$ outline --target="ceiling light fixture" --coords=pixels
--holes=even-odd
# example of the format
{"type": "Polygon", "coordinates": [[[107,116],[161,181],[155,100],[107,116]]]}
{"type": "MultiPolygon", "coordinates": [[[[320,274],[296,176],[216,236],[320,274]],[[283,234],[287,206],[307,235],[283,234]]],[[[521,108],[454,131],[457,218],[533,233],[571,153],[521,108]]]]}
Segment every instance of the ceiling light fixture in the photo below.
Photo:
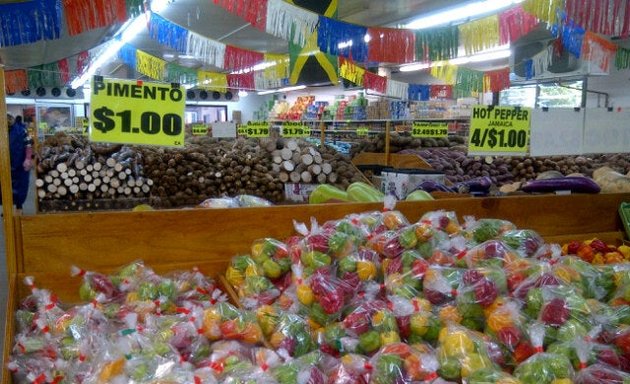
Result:
{"type": "Polygon", "coordinates": [[[299,86],[286,87],[274,90],[271,90],[261,91],[256,94],[260,95],[266,95],[275,93],[279,93],[292,91],[304,89],[306,88],[306,85],[297,85],[299,86]]]}
{"type": "Polygon", "coordinates": [[[171,2],[170,0],[151,0],[150,5],[151,11],[155,13],[158,13],[164,10],[171,2]]]}
{"type": "Polygon", "coordinates": [[[88,69],[80,76],[74,79],[71,84],[71,88],[75,89],[80,87],[86,83],[97,71],[102,66],[118,54],[123,45],[129,42],[141,32],[147,28],[146,19],[144,15],[140,15],[129,21],[122,26],[119,33],[112,39],[103,52],[99,54],[97,59],[89,65],[88,69]]]}
{"type": "Polygon", "coordinates": [[[241,90],[238,92],[238,96],[242,98],[246,97],[248,96],[248,92],[243,90],[241,90]]]}
{"type": "Polygon", "coordinates": [[[468,3],[457,7],[447,9],[425,16],[420,17],[406,24],[404,28],[413,29],[422,29],[429,28],[445,24],[462,22],[468,20],[481,16],[491,14],[504,9],[511,7],[524,1],[525,0],[483,0],[468,3]]]}

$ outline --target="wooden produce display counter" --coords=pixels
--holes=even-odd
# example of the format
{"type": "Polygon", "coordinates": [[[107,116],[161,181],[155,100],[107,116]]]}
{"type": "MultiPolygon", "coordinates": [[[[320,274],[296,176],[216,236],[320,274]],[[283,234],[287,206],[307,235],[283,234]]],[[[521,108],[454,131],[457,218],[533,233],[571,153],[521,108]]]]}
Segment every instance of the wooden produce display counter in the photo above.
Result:
{"type": "MultiPolygon", "coordinates": [[[[261,208],[173,210],[138,212],[108,212],[15,216],[14,221],[16,250],[14,269],[9,271],[9,289],[4,351],[5,364],[12,348],[14,329],[14,312],[19,301],[29,295],[29,290],[22,282],[25,276],[34,276],[37,287],[49,289],[57,294],[62,302],[77,302],[81,278],[70,278],[70,266],[76,265],[82,268],[107,273],[136,260],[142,260],[158,273],[195,267],[207,275],[217,277],[223,273],[232,256],[249,252],[252,241],[265,237],[283,238],[294,234],[293,221],[308,222],[313,216],[320,222],[341,218],[349,213],[382,210],[381,203],[365,204],[339,204],[271,207],[261,208]]],[[[623,240],[622,223],[617,213],[620,203],[630,200],[630,194],[603,194],[563,196],[550,195],[496,198],[452,199],[421,202],[402,202],[396,207],[411,221],[417,221],[425,212],[442,209],[455,211],[459,218],[470,215],[480,218],[499,218],[511,221],[521,228],[535,229],[549,242],[560,242],[598,237],[605,241],[623,240]]],[[[11,384],[10,374],[5,371],[3,384],[11,384]]]]}

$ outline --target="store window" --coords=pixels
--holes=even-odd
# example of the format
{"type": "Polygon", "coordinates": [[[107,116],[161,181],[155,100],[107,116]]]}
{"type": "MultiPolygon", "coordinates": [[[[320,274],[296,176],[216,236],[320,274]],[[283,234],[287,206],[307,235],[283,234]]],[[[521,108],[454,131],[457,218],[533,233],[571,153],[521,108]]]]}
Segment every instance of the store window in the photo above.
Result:
{"type": "Polygon", "coordinates": [[[185,113],[185,120],[186,124],[201,123],[210,124],[216,122],[226,122],[228,114],[227,111],[227,106],[192,106],[188,105],[190,106],[186,106],[185,113]]]}
{"type": "Polygon", "coordinates": [[[583,85],[583,81],[573,81],[569,82],[557,82],[534,84],[513,87],[500,93],[500,105],[519,106],[537,108],[547,107],[552,108],[571,108],[580,107],[582,102],[583,85]]]}

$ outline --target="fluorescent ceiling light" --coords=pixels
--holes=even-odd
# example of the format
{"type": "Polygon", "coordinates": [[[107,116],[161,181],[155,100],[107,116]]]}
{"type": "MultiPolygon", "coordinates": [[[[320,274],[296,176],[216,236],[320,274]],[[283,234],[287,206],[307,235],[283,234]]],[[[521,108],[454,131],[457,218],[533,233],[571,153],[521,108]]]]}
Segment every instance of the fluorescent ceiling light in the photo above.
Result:
{"type": "Polygon", "coordinates": [[[447,9],[442,11],[418,18],[405,25],[405,28],[412,29],[420,29],[429,28],[449,23],[460,22],[481,16],[491,14],[504,9],[511,7],[524,1],[525,0],[483,0],[469,3],[458,7],[447,9]]]}
{"type": "Polygon", "coordinates": [[[118,54],[123,45],[127,43],[137,36],[141,32],[147,28],[145,15],[140,15],[126,23],[121,28],[121,32],[111,40],[109,44],[102,53],[99,54],[97,59],[89,65],[88,69],[83,74],[72,81],[71,86],[74,89],[78,88],[85,84],[95,74],[98,69],[118,54]]]}
{"type": "Polygon", "coordinates": [[[242,98],[246,97],[248,96],[248,92],[243,90],[241,90],[238,92],[238,96],[242,98]]]}
{"type": "Polygon", "coordinates": [[[279,93],[292,91],[304,89],[306,88],[306,85],[300,85],[296,86],[288,87],[272,90],[261,91],[256,94],[260,95],[266,95],[275,93],[279,93]]]}
{"type": "Polygon", "coordinates": [[[414,63],[416,64],[412,64],[401,66],[400,69],[401,72],[409,72],[421,70],[430,68],[430,64],[428,63],[414,63]]]}
{"type": "Polygon", "coordinates": [[[13,104],[35,104],[35,100],[31,98],[24,98],[14,97],[8,96],[6,99],[6,104],[12,105],[13,104]]]}
{"type": "Polygon", "coordinates": [[[409,72],[422,70],[434,67],[438,67],[446,65],[461,65],[469,63],[476,63],[508,58],[509,58],[511,54],[510,45],[508,44],[483,51],[471,56],[462,56],[446,61],[438,61],[430,63],[416,63],[402,66],[398,69],[402,72],[409,72]]]}
{"type": "Polygon", "coordinates": [[[353,41],[351,40],[347,41],[338,43],[338,49],[346,49],[344,48],[352,47],[353,43],[353,41]]]}
{"type": "Polygon", "coordinates": [[[171,1],[169,0],[151,0],[150,5],[151,11],[157,13],[158,13],[164,10],[169,5],[171,1]]]}

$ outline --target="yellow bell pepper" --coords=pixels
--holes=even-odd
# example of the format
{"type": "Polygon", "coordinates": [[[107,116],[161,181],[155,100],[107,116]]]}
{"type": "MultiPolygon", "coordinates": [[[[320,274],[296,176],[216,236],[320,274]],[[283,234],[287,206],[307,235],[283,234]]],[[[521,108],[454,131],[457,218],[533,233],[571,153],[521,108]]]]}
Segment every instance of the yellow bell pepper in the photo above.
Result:
{"type": "Polygon", "coordinates": [[[305,305],[306,306],[311,306],[314,300],[314,295],[311,288],[308,285],[304,284],[300,284],[302,285],[298,285],[296,293],[297,297],[301,304],[305,305]]]}
{"type": "Polygon", "coordinates": [[[371,280],[375,278],[377,274],[377,270],[375,264],[370,261],[357,261],[357,274],[360,280],[366,281],[367,280],[371,280]]]}

